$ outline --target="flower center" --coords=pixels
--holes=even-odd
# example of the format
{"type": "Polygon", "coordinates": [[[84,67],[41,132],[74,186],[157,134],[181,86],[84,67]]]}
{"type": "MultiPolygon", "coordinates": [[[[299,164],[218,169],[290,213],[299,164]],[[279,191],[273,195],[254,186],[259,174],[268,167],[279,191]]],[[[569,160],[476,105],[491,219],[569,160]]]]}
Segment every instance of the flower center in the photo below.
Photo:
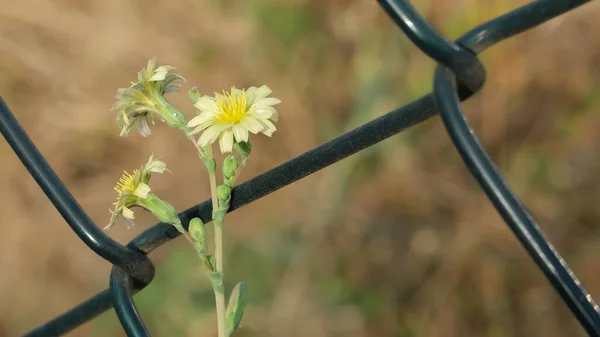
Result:
{"type": "Polygon", "coordinates": [[[114,188],[115,191],[121,196],[126,193],[132,193],[135,189],[136,188],[134,178],[138,173],[138,170],[134,170],[133,175],[132,175],[125,171],[123,176],[119,179],[119,181],[115,187],[114,188]]]}
{"type": "Polygon", "coordinates": [[[223,97],[216,102],[219,114],[217,118],[220,123],[229,123],[236,124],[240,122],[246,115],[248,110],[246,93],[243,91],[237,91],[232,88],[231,93],[225,92],[223,93],[223,97]]]}

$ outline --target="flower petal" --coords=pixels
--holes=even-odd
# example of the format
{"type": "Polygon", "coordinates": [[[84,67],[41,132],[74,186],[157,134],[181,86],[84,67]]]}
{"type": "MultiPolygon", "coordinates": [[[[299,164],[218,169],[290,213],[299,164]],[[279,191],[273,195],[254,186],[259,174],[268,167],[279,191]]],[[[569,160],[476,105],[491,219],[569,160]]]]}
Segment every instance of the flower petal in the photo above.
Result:
{"type": "Polygon", "coordinates": [[[187,124],[188,127],[197,127],[201,125],[204,125],[203,129],[210,125],[206,125],[205,125],[209,121],[212,125],[213,124],[217,122],[217,118],[215,114],[211,113],[201,113],[190,120],[187,124]]]}
{"type": "Polygon", "coordinates": [[[267,120],[260,120],[261,123],[263,123],[264,127],[262,131],[261,132],[266,135],[266,136],[271,137],[273,133],[274,132],[276,131],[276,127],[275,126],[271,121],[267,120]]]}
{"type": "Polygon", "coordinates": [[[169,171],[167,168],[166,163],[162,161],[158,160],[153,160],[152,156],[151,159],[152,159],[147,165],[146,170],[149,172],[159,173],[163,173],[165,171],[169,171]]]}
{"type": "Polygon", "coordinates": [[[120,135],[120,137],[126,137],[129,133],[130,129],[131,128],[127,126],[129,125],[124,125],[121,130],[120,135]]]}
{"type": "Polygon", "coordinates": [[[276,114],[276,109],[271,106],[259,106],[250,110],[249,113],[251,116],[257,119],[269,119],[275,112],[276,114]]]}
{"type": "Polygon", "coordinates": [[[166,65],[162,65],[164,66],[159,66],[154,72],[152,76],[148,79],[149,82],[156,81],[164,80],[166,76],[169,71],[175,69],[174,67],[166,65]]]}
{"type": "Polygon", "coordinates": [[[146,117],[139,117],[139,118],[137,121],[137,127],[140,133],[143,137],[147,137],[147,136],[151,135],[151,132],[148,125],[146,117]]]}
{"type": "Polygon", "coordinates": [[[246,94],[246,97],[249,105],[252,105],[256,100],[256,92],[257,88],[254,86],[252,86],[245,90],[246,94]]]}
{"type": "Polygon", "coordinates": [[[272,90],[266,85],[264,85],[256,89],[255,96],[256,101],[258,101],[265,98],[270,94],[272,93],[272,90]]]}
{"type": "Polygon", "coordinates": [[[276,110],[274,110],[273,113],[269,119],[275,122],[279,121],[278,120],[278,111],[276,110]]]}
{"type": "Polygon", "coordinates": [[[254,134],[255,134],[261,131],[264,127],[258,120],[253,117],[249,116],[246,116],[241,120],[239,124],[250,132],[254,134]]]}
{"type": "Polygon", "coordinates": [[[226,130],[228,131],[223,132],[219,141],[219,145],[222,153],[232,152],[233,148],[233,132],[230,130],[226,130]]]}
{"type": "Polygon", "coordinates": [[[123,217],[130,220],[135,219],[134,214],[134,212],[130,209],[126,207],[123,207],[122,212],[123,217]]]}
{"type": "Polygon", "coordinates": [[[244,142],[248,141],[248,135],[249,137],[248,130],[243,127],[239,125],[234,125],[232,129],[235,137],[236,142],[244,142]]]}
{"type": "Polygon", "coordinates": [[[258,105],[269,106],[276,105],[282,102],[278,99],[273,97],[267,97],[259,100],[254,104],[258,105]]]}
{"type": "Polygon", "coordinates": [[[127,229],[130,229],[135,226],[135,222],[133,220],[125,218],[123,218],[123,220],[124,224],[127,229]]]}
{"type": "Polygon", "coordinates": [[[154,72],[156,64],[156,59],[150,59],[147,64],[147,65],[142,71],[138,72],[138,81],[139,83],[146,82],[151,77],[154,72]]]}
{"type": "Polygon", "coordinates": [[[201,97],[196,101],[194,105],[198,110],[203,111],[214,113],[217,109],[217,105],[215,100],[216,99],[208,96],[205,96],[201,97]]]}
{"type": "Polygon", "coordinates": [[[217,138],[218,138],[219,134],[220,133],[216,132],[214,128],[209,128],[203,132],[200,136],[197,142],[199,146],[203,147],[210,144],[214,143],[217,138]]]}
{"type": "Polygon", "coordinates": [[[146,198],[149,192],[151,192],[151,190],[149,186],[146,183],[142,182],[141,181],[133,193],[136,196],[140,198],[146,198]]]}
{"type": "Polygon", "coordinates": [[[214,143],[219,136],[220,133],[224,130],[230,127],[230,125],[214,124],[206,129],[201,135],[198,140],[198,145],[203,146],[214,143]]]}
{"type": "Polygon", "coordinates": [[[240,97],[240,96],[245,94],[245,91],[243,90],[238,89],[234,87],[231,90],[231,96],[235,97],[236,98],[240,97]]]}

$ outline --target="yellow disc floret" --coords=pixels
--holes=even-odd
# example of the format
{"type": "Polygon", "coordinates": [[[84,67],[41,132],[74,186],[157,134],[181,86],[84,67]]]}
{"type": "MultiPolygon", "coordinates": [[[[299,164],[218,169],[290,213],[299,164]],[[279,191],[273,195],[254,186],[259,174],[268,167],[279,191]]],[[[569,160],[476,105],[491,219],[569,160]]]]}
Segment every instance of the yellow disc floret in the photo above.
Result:
{"type": "Polygon", "coordinates": [[[237,124],[246,116],[248,109],[246,92],[241,90],[236,90],[233,86],[230,93],[223,91],[223,96],[219,96],[216,101],[218,112],[217,118],[220,123],[228,123],[237,124]]]}
{"type": "Polygon", "coordinates": [[[118,199],[125,194],[132,194],[135,190],[139,181],[136,183],[134,176],[137,176],[139,172],[137,169],[133,171],[133,175],[129,174],[126,170],[117,184],[114,189],[118,194],[118,199]]]}

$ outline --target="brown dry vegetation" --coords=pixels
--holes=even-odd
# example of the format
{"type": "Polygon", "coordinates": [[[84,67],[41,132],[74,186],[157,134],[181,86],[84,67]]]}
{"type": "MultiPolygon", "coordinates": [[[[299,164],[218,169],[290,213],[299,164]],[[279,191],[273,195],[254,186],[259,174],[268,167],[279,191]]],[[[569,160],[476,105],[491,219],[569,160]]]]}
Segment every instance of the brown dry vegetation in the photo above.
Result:
{"type": "MultiPolygon", "coordinates": [[[[189,81],[183,89],[195,85],[205,92],[267,83],[281,100],[279,130],[272,139],[258,139],[245,178],[249,178],[431,90],[433,64],[396,29],[375,1],[319,0],[171,1],[20,0],[0,2],[0,94],[82,206],[101,227],[106,223],[114,185],[122,170],[137,168],[152,152],[167,162],[174,174],[157,177],[152,183],[156,192],[182,210],[209,197],[205,173],[185,138],[161,124],[153,128],[153,136],[120,138],[110,108],[117,88],[126,86],[149,58],[175,66],[189,81]]],[[[465,168],[439,120],[436,118],[232,213],[227,219],[228,281],[247,279],[253,296],[239,336],[584,336],[581,328],[501,220],[465,168]]],[[[488,80],[483,90],[463,105],[475,129],[499,167],[592,295],[600,296],[600,211],[597,205],[600,195],[600,46],[598,40],[600,5],[595,1],[487,51],[482,58],[488,68],[488,80]]],[[[0,336],[16,336],[59,314],[107,286],[110,266],[80,242],[29,176],[7,144],[0,141],[0,336]]],[[[156,280],[135,298],[154,336],[214,336],[213,302],[192,250],[180,239],[152,253],[158,272],[156,280]]],[[[430,0],[417,5],[426,18],[451,38],[526,1],[430,0]]],[[[72,332],[70,336],[122,336],[113,311],[72,332]]],[[[135,229],[117,228],[109,234],[123,244],[155,221],[141,215],[135,229]]],[[[192,115],[186,94],[172,95],[174,103],[192,115]]]]}

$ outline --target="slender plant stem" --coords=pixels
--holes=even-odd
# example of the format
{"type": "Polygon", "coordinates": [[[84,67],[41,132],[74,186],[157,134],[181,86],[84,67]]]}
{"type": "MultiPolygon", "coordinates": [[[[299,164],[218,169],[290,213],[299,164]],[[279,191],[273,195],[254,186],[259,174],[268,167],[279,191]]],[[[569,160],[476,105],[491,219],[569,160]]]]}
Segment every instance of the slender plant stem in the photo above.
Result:
{"type": "MultiPolygon", "coordinates": [[[[217,316],[218,337],[227,337],[225,317],[226,311],[224,291],[220,293],[213,285],[213,290],[215,297],[217,316]]],[[[213,220],[214,230],[214,235],[215,245],[214,258],[216,262],[216,271],[222,275],[224,271],[223,262],[223,238],[222,227],[216,225],[213,220]]],[[[212,205],[213,210],[217,210],[219,206],[218,203],[217,188],[216,173],[208,171],[212,205]]],[[[202,153],[202,150],[193,137],[188,134],[189,133],[186,127],[185,131],[189,140],[194,144],[199,153],[202,153]]],[[[206,155],[214,160],[212,146],[212,145],[207,147],[206,155]]],[[[185,232],[185,235],[188,240],[195,247],[190,237],[185,232]]]]}
{"type": "MultiPolygon", "coordinates": [[[[213,286],[215,297],[217,314],[218,332],[218,337],[226,337],[226,330],[225,313],[226,309],[224,292],[220,292],[215,288],[213,286]]],[[[214,232],[215,248],[214,257],[216,261],[216,272],[223,274],[224,270],[223,263],[223,238],[222,227],[215,224],[214,227],[214,232]]],[[[217,210],[218,208],[217,185],[215,172],[209,172],[209,180],[213,210],[217,210]]],[[[207,147],[207,155],[213,159],[212,145],[207,147]]]]}
{"type": "MultiPolygon", "coordinates": [[[[193,137],[186,132],[186,135],[189,140],[193,143],[195,147],[199,154],[202,150],[201,148],[198,144],[193,137]]],[[[184,131],[188,131],[190,130],[185,130],[184,128],[184,131]]]]}
{"type": "MultiPolygon", "coordinates": [[[[218,333],[218,337],[227,337],[226,333],[225,314],[226,309],[225,306],[225,301],[224,294],[219,292],[213,285],[213,291],[215,295],[217,314],[218,333]]],[[[196,247],[194,242],[188,232],[184,232],[183,235],[192,246],[195,250],[196,247]]],[[[221,264],[221,274],[222,272],[222,262],[221,264]]],[[[215,229],[219,227],[215,226],[215,229]]],[[[215,238],[217,237],[215,234],[215,238]]],[[[217,262],[221,260],[217,260],[217,262]]]]}

